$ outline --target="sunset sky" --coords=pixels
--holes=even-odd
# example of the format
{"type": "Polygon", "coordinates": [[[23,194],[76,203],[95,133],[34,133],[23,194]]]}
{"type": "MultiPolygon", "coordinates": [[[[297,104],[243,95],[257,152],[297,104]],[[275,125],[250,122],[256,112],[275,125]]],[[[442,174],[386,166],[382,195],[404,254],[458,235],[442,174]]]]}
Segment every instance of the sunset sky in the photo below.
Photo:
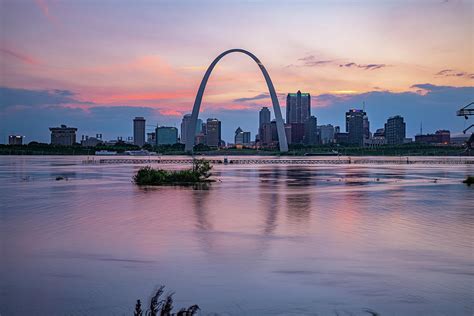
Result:
{"type": "MultiPolygon", "coordinates": [[[[0,0],[0,142],[5,142],[9,133],[25,135],[27,141],[49,141],[49,127],[65,124],[79,128],[78,136],[102,133],[106,139],[131,136],[133,116],[145,116],[148,125],[169,125],[179,127],[182,115],[191,112],[196,92],[206,68],[219,53],[230,48],[244,48],[255,54],[268,70],[284,108],[286,93],[300,90],[312,94],[312,114],[318,118],[318,124],[344,125],[344,112],[350,108],[361,108],[364,101],[373,132],[382,126],[387,117],[398,114],[404,116],[407,123],[407,134],[411,137],[419,131],[422,121],[424,133],[446,128],[457,134],[470,122],[455,116],[455,110],[474,100],[474,1],[429,0],[301,1],[258,0],[250,1],[212,1],[172,0],[168,1],[44,0],[0,0]]],[[[213,72],[204,96],[201,118],[216,117],[223,120],[223,140],[233,142],[233,131],[239,126],[255,135],[260,106],[272,106],[266,86],[258,67],[246,55],[234,54],[224,57],[213,72]]]]}

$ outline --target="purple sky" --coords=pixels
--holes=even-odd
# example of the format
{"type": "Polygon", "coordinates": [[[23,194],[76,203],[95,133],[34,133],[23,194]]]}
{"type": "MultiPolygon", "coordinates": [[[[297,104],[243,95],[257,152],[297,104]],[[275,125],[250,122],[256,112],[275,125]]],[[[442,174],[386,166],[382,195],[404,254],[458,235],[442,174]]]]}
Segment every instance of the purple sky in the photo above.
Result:
{"type": "MultiPolygon", "coordinates": [[[[9,133],[26,135],[26,142],[34,140],[48,142],[49,127],[65,124],[77,127],[79,136],[101,133],[108,139],[131,136],[133,116],[146,116],[147,124],[179,126],[182,115],[191,111],[198,85],[208,65],[220,52],[232,48],[244,48],[256,54],[268,69],[284,107],[286,93],[300,90],[312,94],[312,114],[316,116],[319,124],[344,125],[344,112],[350,108],[361,108],[364,101],[373,131],[382,126],[388,116],[399,114],[405,117],[409,137],[418,132],[421,120],[426,133],[442,128],[458,132],[465,127],[464,119],[455,116],[456,109],[474,100],[474,1],[280,1],[276,0],[236,1],[115,1],[95,0],[91,1],[1,0],[0,5],[0,142],[5,142],[9,133]]],[[[257,66],[246,56],[233,54],[225,57],[214,70],[204,96],[201,118],[218,117],[223,121],[223,138],[232,142],[233,131],[239,126],[256,134],[259,107],[271,105],[265,83],[257,66]]]]}

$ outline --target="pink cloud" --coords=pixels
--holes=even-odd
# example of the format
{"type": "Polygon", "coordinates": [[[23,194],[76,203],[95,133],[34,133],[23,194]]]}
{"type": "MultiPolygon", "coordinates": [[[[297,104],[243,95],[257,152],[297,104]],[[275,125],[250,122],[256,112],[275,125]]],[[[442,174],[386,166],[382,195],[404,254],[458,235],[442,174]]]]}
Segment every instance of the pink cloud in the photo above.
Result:
{"type": "Polygon", "coordinates": [[[57,18],[52,15],[51,15],[49,10],[49,6],[46,0],[35,0],[36,5],[38,6],[43,14],[50,22],[54,24],[57,23],[57,18]]]}
{"type": "Polygon", "coordinates": [[[8,48],[0,48],[0,52],[5,55],[12,57],[24,63],[32,65],[39,65],[43,62],[33,57],[8,48]]]}

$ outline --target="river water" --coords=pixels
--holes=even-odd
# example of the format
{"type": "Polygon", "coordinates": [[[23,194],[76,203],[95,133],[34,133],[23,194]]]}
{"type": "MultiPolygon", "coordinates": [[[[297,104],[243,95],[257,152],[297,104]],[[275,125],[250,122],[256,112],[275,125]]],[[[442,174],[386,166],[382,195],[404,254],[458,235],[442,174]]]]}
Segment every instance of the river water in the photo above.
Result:
{"type": "MultiPolygon", "coordinates": [[[[364,309],[371,309],[383,315],[472,315],[474,310],[474,188],[460,182],[469,174],[474,174],[474,165],[260,165],[216,165],[213,170],[216,181],[207,187],[137,187],[130,180],[140,165],[82,164],[82,157],[0,157],[0,244],[0,315],[131,315],[137,298],[147,302],[153,291],[161,284],[174,293],[174,306],[181,307],[198,304],[203,315],[368,315],[364,309]],[[56,181],[56,176],[64,176],[66,180],[56,181]]],[[[180,168],[174,164],[164,168],[180,168]]]]}

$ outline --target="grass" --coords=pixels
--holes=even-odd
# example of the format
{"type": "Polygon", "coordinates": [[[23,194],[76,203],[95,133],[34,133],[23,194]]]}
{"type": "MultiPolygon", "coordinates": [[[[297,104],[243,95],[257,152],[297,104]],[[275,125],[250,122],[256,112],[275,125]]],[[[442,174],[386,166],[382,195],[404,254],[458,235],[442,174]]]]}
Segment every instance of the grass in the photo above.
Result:
{"type": "Polygon", "coordinates": [[[133,178],[133,182],[138,185],[184,185],[208,182],[212,182],[209,178],[211,175],[210,171],[212,167],[208,160],[199,159],[201,160],[195,159],[191,169],[172,171],[160,169],[155,169],[149,166],[144,167],[139,169],[137,173],[133,178]]]}
{"type": "MultiPolygon", "coordinates": [[[[182,308],[174,314],[173,309],[173,297],[174,293],[171,293],[163,297],[164,290],[165,286],[160,286],[154,295],[151,297],[148,309],[142,311],[142,305],[141,300],[137,300],[134,311],[134,316],[195,316],[200,309],[198,305],[193,305],[186,308],[182,308]]],[[[380,316],[380,314],[372,309],[364,308],[362,311],[372,316],[380,316]]],[[[339,312],[335,310],[334,312],[336,316],[340,316],[339,312]]],[[[345,313],[349,314],[348,312],[345,313]]]]}
{"type": "Polygon", "coordinates": [[[472,184],[474,184],[474,176],[467,176],[467,178],[462,182],[468,185],[469,187],[472,184]]]}
{"type": "Polygon", "coordinates": [[[177,313],[173,313],[173,299],[172,297],[174,293],[171,293],[162,299],[161,297],[164,291],[164,286],[161,286],[151,298],[149,308],[144,312],[142,309],[141,301],[137,299],[134,312],[134,316],[191,316],[196,315],[197,311],[200,309],[198,305],[193,305],[187,308],[181,308],[177,313]]]}

